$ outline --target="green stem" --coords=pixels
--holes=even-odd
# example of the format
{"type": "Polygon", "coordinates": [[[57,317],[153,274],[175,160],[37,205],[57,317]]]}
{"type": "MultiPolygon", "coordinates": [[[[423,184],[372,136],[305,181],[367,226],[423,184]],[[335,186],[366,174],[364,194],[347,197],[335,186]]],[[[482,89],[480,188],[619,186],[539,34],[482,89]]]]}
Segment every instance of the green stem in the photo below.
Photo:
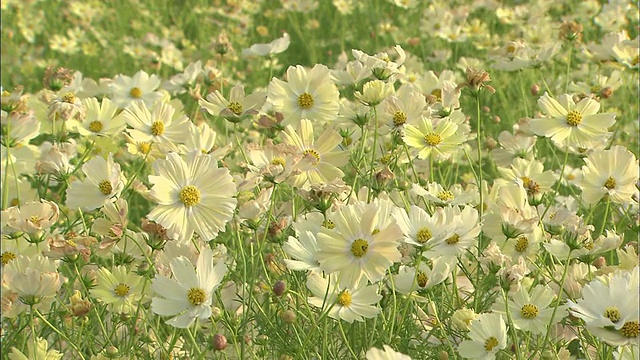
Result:
{"type": "Polygon", "coordinates": [[[83,360],[85,360],[85,358],[80,350],[75,343],[70,340],[65,334],[60,331],[54,326],[45,318],[43,316],[37,309],[33,309],[38,317],[42,322],[48,326],[61,337],[78,353],[79,357],[83,360]]]}

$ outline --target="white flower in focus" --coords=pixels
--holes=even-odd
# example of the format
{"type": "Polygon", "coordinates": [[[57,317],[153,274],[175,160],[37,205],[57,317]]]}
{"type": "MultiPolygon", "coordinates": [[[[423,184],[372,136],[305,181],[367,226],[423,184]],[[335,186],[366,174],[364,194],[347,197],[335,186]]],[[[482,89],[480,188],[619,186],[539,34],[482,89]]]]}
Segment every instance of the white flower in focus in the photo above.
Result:
{"type": "Polygon", "coordinates": [[[483,313],[478,316],[476,320],[471,323],[469,333],[470,340],[465,340],[460,343],[458,350],[462,357],[472,359],[482,359],[489,360],[494,359],[498,351],[506,348],[507,344],[507,337],[506,326],[500,314],[492,313],[483,313]]]}
{"type": "Polygon", "coordinates": [[[229,100],[225,99],[222,94],[218,90],[207,95],[206,100],[200,98],[199,102],[200,106],[212,115],[224,117],[231,120],[240,119],[248,116],[257,114],[266,101],[266,93],[261,91],[257,91],[252,94],[245,96],[244,86],[238,84],[230,90],[229,100]]]}
{"type": "Polygon", "coordinates": [[[97,272],[97,286],[90,290],[91,296],[107,304],[109,311],[120,314],[128,314],[134,312],[140,304],[139,303],[143,296],[144,283],[142,277],[130,271],[124,266],[115,266],[112,272],[105,268],[100,268],[97,272]]]}
{"type": "Polygon", "coordinates": [[[339,91],[331,79],[328,68],[324,65],[316,64],[311,70],[307,70],[301,66],[289,67],[286,73],[287,82],[273,78],[268,88],[268,97],[273,105],[273,111],[283,113],[282,126],[292,125],[302,119],[307,119],[324,122],[332,121],[336,118],[339,108],[339,91]]]}
{"type": "Polygon", "coordinates": [[[636,345],[640,342],[640,328],[638,308],[639,296],[639,268],[636,267],[630,271],[618,271],[608,277],[596,279],[584,287],[582,291],[582,298],[576,301],[569,300],[567,303],[572,315],[583,320],[589,332],[611,346],[636,345]]]}
{"type": "Polygon", "coordinates": [[[151,288],[159,296],[152,298],[151,310],[161,316],[175,316],[165,323],[178,328],[189,328],[196,319],[205,320],[212,315],[212,307],[213,293],[220,284],[227,271],[227,266],[222,262],[218,262],[214,267],[213,251],[205,246],[198,257],[197,265],[195,269],[189,259],[183,256],[171,259],[170,266],[174,278],[169,278],[163,275],[158,275],[153,279],[151,288]]]}
{"type": "Polygon", "coordinates": [[[632,202],[632,198],[637,192],[636,184],[639,178],[638,170],[639,166],[635,155],[625,147],[616,145],[609,150],[598,151],[593,153],[584,160],[586,165],[581,168],[583,173],[581,187],[583,191],[582,196],[585,201],[589,204],[593,204],[597,202],[606,195],[613,203],[628,204],[632,202]]]}
{"type": "Polygon", "coordinates": [[[150,76],[145,72],[140,70],[132,78],[124,75],[118,75],[114,77],[113,81],[109,86],[113,103],[121,109],[127,108],[134,100],[142,100],[147,107],[152,107],[154,103],[162,98],[162,93],[155,90],[157,90],[161,83],[161,79],[154,74],[150,76]]]}
{"type": "Polygon", "coordinates": [[[236,186],[227,168],[218,168],[217,162],[212,156],[203,154],[199,151],[195,151],[188,154],[185,162],[177,153],[168,153],[166,160],[156,160],[153,165],[154,175],[149,175],[149,180],[153,185],[150,192],[150,197],[158,204],[146,217],[170,230],[178,233],[179,241],[188,242],[195,231],[203,240],[207,241],[215,238],[219,231],[224,229],[225,225],[233,216],[237,200],[233,197],[236,192],[236,186]]]}
{"type": "Polygon", "coordinates": [[[585,98],[576,104],[570,94],[560,95],[556,101],[546,93],[537,101],[540,107],[547,117],[531,119],[530,124],[531,128],[536,135],[548,137],[559,147],[574,146],[587,148],[595,141],[599,141],[608,134],[608,130],[615,122],[615,113],[598,113],[601,104],[591,98],[585,98]]]}
{"type": "Polygon", "coordinates": [[[367,285],[367,281],[364,279],[353,286],[343,287],[339,286],[336,275],[328,275],[324,277],[318,273],[311,272],[307,279],[307,286],[313,295],[313,297],[308,298],[308,303],[322,309],[322,312],[329,310],[328,316],[335,319],[341,319],[353,324],[353,320],[362,321],[366,318],[374,318],[381,310],[374,305],[383,297],[378,294],[378,287],[375,285],[367,285]]]}
{"type": "Polygon", "coordinates": [[[317,235],[319,249],[316,258],[320,263],[320,267],[329,274],[339,271],[340,285],[344,287],[353,286],[365,277],[374,283],[383,278],[387,269],[394,263],[400,260],[401,256],[398,247],[402,238],[402,231],[395,222],[390,222],[385,228],[376,228],[378,221],[383,221],[380,206],[374,203],[364,205],[358,204],[347,205],[335,213],[334,218],[335,227],[331,229],[323,227],[317,235]]]}
{"type": "Polygon", "coordinates": [[[113,161],[113,157],[110,153],[107,159],[97,156],[86,163],[82,166],[82,170],[86,177],[83,181],[79,180],[72,182],[67,190],[67,198],[66,203],[68,207],[72,209],[81,208],[85,210],[93,210],[102,207],[106,202],[115,201],[120,194],[124,187],[124,177],[121,172],[120,165],[113,161]]]}
{"type": "Polygon", "coordinates": [[[126,125],[123,118],[115,115],[119,108],[107,98],[102,99],[101,103],[94,97],[82,101],[86,109],[86,116],[81,122],[77,121],[71,121],[70,127],[74,129],[83,136],[117,136],[125,129],[126,125]]]}

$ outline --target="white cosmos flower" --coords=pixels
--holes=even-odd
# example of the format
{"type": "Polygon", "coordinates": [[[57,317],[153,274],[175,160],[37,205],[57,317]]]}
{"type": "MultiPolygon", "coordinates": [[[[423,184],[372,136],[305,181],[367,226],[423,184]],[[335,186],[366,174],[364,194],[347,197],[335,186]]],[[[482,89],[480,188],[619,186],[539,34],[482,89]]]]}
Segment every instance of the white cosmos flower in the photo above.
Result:
{"type": "Polygon", "coordinates": [[[469,336],[471,340],[464,340],[459,346],[458,351],[462,357],[470,359],[483,359],[487,360],[494,359],[498,351],[507,347],[507,337],[506,326],[501,315],[494,313],[485,313],[479,315],[477,319],[472,322],[470,326],[469,336]]]}
{"type": "Polygon", "coordinates": [[[311,70],[307,70],[301,66],[289,67],[286,74],[287,82],[273,78],[268,88],[268,97],[273,105],[273,110],[284,115],[281,125],[285,126],[293,124],[302,119],[307,119],[326,122],[334,120],[337,116],[339,109],[339,91],[330,78],[329,70],[325,65],[317,64],[311,70]]]}
{"type": "Polygon", "coordinates": [[[383,345],[383,349],[375,348],[371,348],[366,352],[365,356],[367,360],[411,360],[410,356],[395,351],[394,349],[387,345],[383,345]]]}
{"type": "Polygon", "coordinates": [[[391,222],[386,226],[378,228],[378,222],[383,215],[379,205],[374,203],[362,206],[356,203],[344,207],[335,213],[334,220],[335,225],[333,229],[322,228],[317,236],[319,250],[316,257],[320,263],[320,267],[327,273],[339,272],[340,285],[344,287],[354,286],[364,277],[374,282],[382,279],[387,269],[395,262],[399,261],[401,257],[398,247],[402,238],[402,231],[395,222],[391,222]]]}
{"type": "Polygon", "coordinates": [[[288,48],[290,44],[290,38],[289,34],[285,32],[281,38],[276,39],[271,42],[267,44],[254,44],[247,48],[242,50],[242,56],[263,56],[277,54],[284,52],[288,48]]]}
{"type": "Polygon", "coordinates": [[[329,310],[328,314],[331,318],[344,320],[351,323],[355,320],[364,322],[364,318],[374,318],[381,310],[374,305],[383,297],[378,294],[378,287],[374,285],[367,285],[366,279],[363,279],[353,286],[343,287],[339,286],[336,274],[325,277],[317,273],[310,273],[307,282],[307,286],[314,296],[308,299],[309,304],[321,308],[323,312],[329,310]]]}
{"type": "Polygon", "coordinates": [[[77,180],[71,183],[67,191],[67,198],[66,203],[68,207],[73,209],[80,208],[90,211],[102,207],[106,202],[114,201],[119,197],[124,187],[124,177],[121,172],[120,165],[113,161],[113,155],[110,153],[107,159],[97,156],[86,163],[82,166],[82,170],[86,177],[83,181],[77,180]]]}
{"type": "Polygon", "coordinates": [[[200,253],[195,270],[189,259],[183,256],[171,259],[170,264],[173,278],[169,278],[163,275],[157,275],[153,281],[151,288],[159,296],[152,299],[151,310],[155,313],[162,316],[175,316],[166,323],[178,328],[188,328],[197,319],[204,320],[210,317],[212,312],[211,308],[214,291],[220,284],[227,270],[225,262],[218,262],[214,267],[213,251],[206,246],[200,253]]]}
{"type": "Polygon", "coordinates": [[[530,127],[536,135],[548,137],[558,146],[563,147],[567,145],[581,147],[588,147],[592,142],[600,140],[609,133],[607,129],[615,123],[615,113],[606,113],[598,114],[601,104],[591,98],[585,98],[576,104],[570,94],[560,95],[556,101],[546,93],[537,101],[540,107],[547,117],[530,120],[530,127]]]}
{"type": "Polygon", "coordinates": [[[156,160],[153,165],[155,175],[150,175],[149,180],[153,185],[149,195],[158,205],[146,217],[177,233],[181,241],[188,242],[195,231],[204,241],[212,240],[233,216],[237,200],[233,197],[236,192],[236,186],[227,168],[218,168],[217,162],[212,156],[203,154],[199,151],[195,151],[188,154],[185,162],[176,152],[168,154],[166,160],[156,160]]]}
{"type": "Polygon", "coordinates": [[[162,98],[162,93],[155,90],[161,85],[161,80],[158,76],[154,75],[149,76],[145,71],[139,70],[132,78],[124,75],[118,75],[114,77],[113,82],[109,85],[112,101],[121,109],[128,107],[131,102],[135,100],[142,100],[147,107],[151,107],[154,103],[162,98]]]}

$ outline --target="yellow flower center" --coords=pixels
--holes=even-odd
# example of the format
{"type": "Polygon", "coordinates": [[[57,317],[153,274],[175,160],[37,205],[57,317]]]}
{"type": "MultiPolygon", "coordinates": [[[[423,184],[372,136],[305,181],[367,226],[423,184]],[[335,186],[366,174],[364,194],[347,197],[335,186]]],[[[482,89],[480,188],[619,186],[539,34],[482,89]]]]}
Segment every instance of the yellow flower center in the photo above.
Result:
{"type": "Polygon", "coordinates": [[[427,145],[431,146],[435,146],[441,143],[442,143],[442,137],[438,134],[432,132],[432,133],[427,134],[424,138],[425,141],[427,145]]]}
{"type": "Polygon", "coordinates": [[[359,258],[365,255],[368,249],[369,244],[366,240],[362,239],[358,239],[353,242],[351,247],[351,251],[354,256],[359,258]]]}
{"type": "Polygon", "coordinates": [[[29,217],[29,221],[35,225],[37,227],[39,227],[42,220],[39,216],[34,216],[36,215],[29,217]]]}
{"type": "Polygon", "coordinates": [[[435,97],[437,102],[438,101],[441,102],[442,98],[442,90],[440,89],[434,89],[431,93],[431,95],[435,97]]]}
{"type": "Polygon", "coordinates": [[[453,196],[452,192],[446,190],[444,191],[443,191],[438,194],[437,193],[437,198],[444,202],[453,200],[454,198],[454,194],[453,196]]]}
{"type": "Polygon", "coordinates": [[[428,278],[426,274],[422,271],[418,271],[416,277],[416,282],[418,286],[422,288],[425,287],[428,281],[428,278]]]}
{"type": "Polygon", "coordinates": [[[499,344],[497,339],[494,337],[490,337],[485,341],[485,345],[484,347],[487,352],[489,352],[491,351],[499,344]]]}
{"type": "Polygon", "coordinates": [[[103,123],[99,121],[92,121],[89,125],[89,130],[95,133],[96,133],[100,132],[103,128],[103,123]]]}
{"type": "Polygon", "coordinates": [[[604,186],[605,187],[610,190],[615,188],[616,186],[616,180],[611,177],[610,177],[605,181],[604,186]]]}
{"type": "Polygon", "coordinates": [[[525,252],[529,245],[529,241],[526,236],[519,236],[517,239],[515,246],[515,250],[521,253],[525,252]]]}
{"type": "Polygon", "coordinates": [[[575,126],[579,125],[582,121],[583,118],[581,113],[575,110],[572,110],[567,114],[566,119],[566,123],[571,126],[575,126]]]}
{"type": "Polygon", "coordinates": [[[72,93],[68,93],[63,96],[62,99],[64,102],[72,104],[75,103],[76,98],[74,94],[72,93]]]}
{"type": "Polygon", "coordinates": [[[112,193],[113,189],[110,181],[106,180],[102,180],[98,185],[98,187],[101,193],[105,194],[103,195],[108,195],[112,193]]]}
{"type": "Polygon", "coordinates": [[[348,290],[343,290],[338,297],[338,303],[343,306],[349,306],[352,302],[352,297],[348,290]]]}
{"type": "Polygon", "coordinates": [[[2,264],[3,266],[7,264],[11,261],[17,258],[17,256],[15,253],[8,251],[6,251],[2,253],[1,258],[2,264]]]}
{"type": "Polygon", "coordinates": [[[203,289],[199,288],[190,288],[187,294],[187,298],[190,303],[194,306],[196,306],[200,305],[205,301],[206,297],[205,291],[203,289]]]}
{"type": "Polygon", "coordinates": [[[406,123],[407,117],[405,113],[401,111],[396,111],[393,116],[393,122],[395,126],[400,126],[406,123]]]}
{"type": "Polygon", "coordinates": [[[311,108],[314,104],[314,100],[312,96],[308,93],[305,92],[298,97],[298,103],[299,107],[303,109],[307,109],[311,108]]]}
{"type": "Polygon", "coordinates": [[[427,242],[432,237],[432,233],[429,228],[424,227],[419,230],[416,235],[416,239],[418,243],[423,244],[427,242]]]}
{"type": "Polygon", "coordinates": [[[114,289],[115,296],[124,297],[130,292],[130,287],[127,285],[123,283],[119,283],[114,289]]]}
{"type": "Polygon", "coordinates": [[[619,311],[616,307],[607,307],[605,311],[604,316],[610,320],[614,323],[617,323],[620,319],[621,315],[619,311]]]}
{"type": "Polygon", "coordinates": [[[633,321],[629,322],[626,322],[620,330],[621,333],[626,337],[633,338],[637,337],[640,333],[640,325],[638,321],[633,321]]]}
{"type": "Polygon", "coordinates": [[[521,316],[527,319],[532,319],[538,316],[539,312],[539,310],[537,306],[532,304],[525,304],[521,309],[521,316]]]}
{"type": "Polygon", "coordinates": [[[184,205],[188,207],[196,205],[200,203],[201,197],[200,191],[196,187],[192,185],[188,185],[181,190],[179,194],[179,199],[184,205]]]}
{"type": "Polygon", "coordinates": [[[458,234],[454,234],[445,240],[446,243],[450,245],[453,245],[459,242],[460,237],[458,234]]]}
{"type": "Polygon", "coordinates": [[[243,110],[243,106],[240,103],[236,102],[230,102],[228,106],[229,110],[231,110],[235,115],[239,115],[242,114],[243,110]]]}
{"type": "Polygon", "coordinates": [[[286,163],[285,161],[286,160],[281,157],[274,157],[271,162],[272,165],[279,165],[284,167],[286,163]]]}
{"type": "Polygon", "coordinates": [[[136,87],[135,87],[130,90],[130,96],[137,99],[142,97],[142,91],[140,88],[136,87]]]}
{"type": "Polygon", "coordinates": [[[157,136],[159,136],[163,134],[165,129],[164,128],[164,123],[160,121],[156,121],[152,123],[151,127],[151,131],[152,135],[157,136]]]}
{"type": "Polygon", "coordinates": [[[312,164],[315,165],[317,165],[320,161],[320,156],[317,151],[316,151],[312,149],[308,149],[303,152],[304,157],[305,156],[310,155],[315,159],[312,164]]]}
{"type": "Polygon", "coordinates": [[[142,142],[138,144],[138,149],[141,153],[146,154],[148,154],[150,151],[151,147],[151,143],[147,142],[142,142]]]}
{"type": "Polygon", "coordinates": [[[335,227],[335,223],[333,221],[329,220],[325,220],[324,222],[323,220],[322,226],[328,229],[334,229],[335,227]]]}

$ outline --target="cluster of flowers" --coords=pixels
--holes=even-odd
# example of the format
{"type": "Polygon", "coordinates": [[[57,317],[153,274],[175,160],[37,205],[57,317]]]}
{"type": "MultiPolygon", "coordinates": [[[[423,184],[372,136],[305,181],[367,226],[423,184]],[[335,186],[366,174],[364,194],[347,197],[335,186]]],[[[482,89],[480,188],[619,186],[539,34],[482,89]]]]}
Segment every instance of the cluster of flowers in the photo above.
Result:
{"type": "MultiPolygon", "coordinates": [[[[261,311],[252,287],[274,278],[295,279],[301,271],[307,282],[282,300],[291,308],[302,302],[315,309],[313,323],[326,316],[350,323],[383,317],[382,299],[406,300],[412,321],[421,326],[413,341],[469,358],[494,359],[499,352],[568,358],[567,344],[585,332],[613,347],[620,358],[638,358],[640,334],[638,307],[640,271],[635,247],[625,244],[623,225],[638,232],[638,160],[610,131],[617,121],[614,113],[600,112],[602,98],[576,94],[551,95],[551,88],[537,100],[541,112],[518,123],[491,145],[482,138],[482,118],[471,119],[462,112],[461,97],[467,92],[479,107],[483,96],[496,92],[486,71],[468,68],[463,80],[452,71],[408,76],[405,49],[399,47],[372,55],[356,50],[333,69],[321,64],[289,67],[283,79],[273,78],[265,89],[246,94],[243,85],[234,85],[225,97],[224,82],[205,94],[198,93],[212,71],[197,61],[166,82],[145,72],[95,82],[61,68],[48,74],[48,88],[38,96],[2,91],[2,303],[3,337],[24,313],[53,327],[44,316],[62,307],[75,317],[90,316],[91,309],[102,305],[112,314],[128,314],[151,324],[155,315],[168,318],[165,324],[186,330],[213,319],[208,329],[217,334],[216,323],[232,316],[258,316],[261,311]],[[536,142],[548,137],[548,147],[563,152],[564,160],[554,169],[547,168],[536,142]],[[433,301],[437,289],[454,295],[457,307],[446,311],[433,301]],[[495,164],[495,179],[484,178],[490,173],[483,164],[495,164]],[[248,267],[260,273],[247,283],[248,267]],[[461,182],[452,171],[470,172],[461,182]],[[496,278],[489,288],[482,288],[483,279],[496,278]],[[451,332],[442,332],[443,321],[451,322],[451,332]],[[602,210],[602,223],[594,221],[596,209],[602,210]],[[197,109],[191,117],[187,112],[189,102],[197,109]]],[[[43,339],[35,337],[27,347],[30,356],[63,357],[43,339]]],[[[288,35],[278,40],[247,49],[258,56],[286,50],[288,35]]],[[[410,358],[387,346],[367,350],[366,358],[410,358]]],[[[62,336],[68,353],[84,353],[79,345],[62,336]]],[[[152,356],[183,350],[174,340],[174,348],[149,350],[152,356]]],[[[227,347],[225,338],[213,337],[216,349],[227,347]]],[[[18,359],[25,352],[13,347],[11,356],[18,359]]],[[[272,291],[279,297],[285,292],[281,285],[272,291]]],[[[225,320],[230,334],[239,332],[225,320]]]]}

